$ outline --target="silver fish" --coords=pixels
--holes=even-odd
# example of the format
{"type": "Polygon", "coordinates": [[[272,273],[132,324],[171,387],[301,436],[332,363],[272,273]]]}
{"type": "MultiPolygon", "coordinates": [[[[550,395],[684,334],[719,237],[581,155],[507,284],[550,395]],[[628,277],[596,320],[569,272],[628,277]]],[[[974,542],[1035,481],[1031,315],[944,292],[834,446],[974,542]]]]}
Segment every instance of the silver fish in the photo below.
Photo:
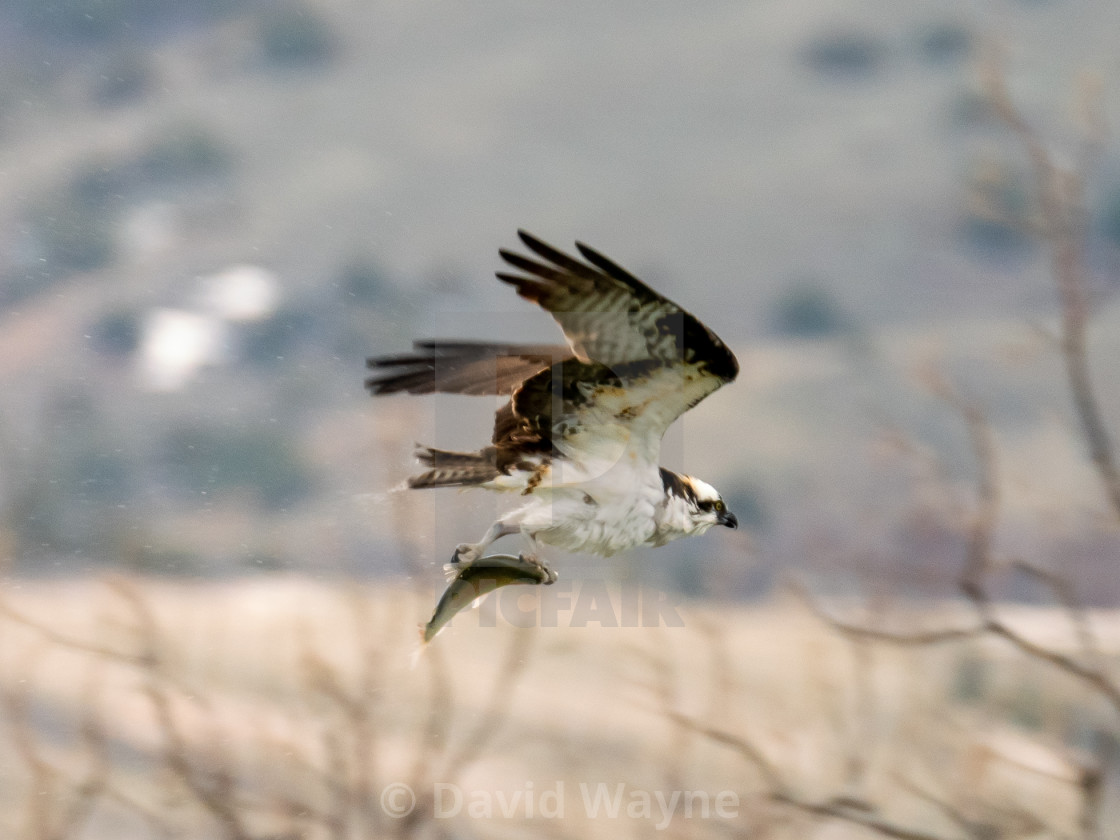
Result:
{"type": "Polygon", "coordinates": [[[439,600],[432,617],[423,629],[422,637],[424,644],[428,642],[457,614],[485,595],[501,587],[515,584],[550,585],[556,581],[557,575],[551,568],[519,556],[498,554],[483,557],[469,563],[449,563],[444,568],[451,582],[439,600]]]}

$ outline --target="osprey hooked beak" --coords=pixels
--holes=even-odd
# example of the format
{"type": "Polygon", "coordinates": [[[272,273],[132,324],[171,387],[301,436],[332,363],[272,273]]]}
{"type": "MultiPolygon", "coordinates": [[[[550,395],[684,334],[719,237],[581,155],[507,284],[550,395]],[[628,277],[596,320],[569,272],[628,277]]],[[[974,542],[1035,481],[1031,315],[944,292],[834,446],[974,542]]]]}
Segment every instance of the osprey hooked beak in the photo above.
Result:
{"type": "Polygon", "coordinates": [[[720,512],[717,518],[717,523],[732,529],[736,529],[738,525],[737,517],[732,513],[725,509],[720,512]]]}

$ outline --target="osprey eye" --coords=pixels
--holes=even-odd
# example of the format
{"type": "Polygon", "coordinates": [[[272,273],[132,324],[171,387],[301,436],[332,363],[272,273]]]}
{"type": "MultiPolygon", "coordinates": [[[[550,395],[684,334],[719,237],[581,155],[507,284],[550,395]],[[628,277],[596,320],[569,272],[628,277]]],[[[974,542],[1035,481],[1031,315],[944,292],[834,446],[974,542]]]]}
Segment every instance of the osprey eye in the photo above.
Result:
{"type": "Polygon", "coordinates": [[[713,505],[715,512],[723,512],[725,506],[722,500],[717,500],[713,505]]]}

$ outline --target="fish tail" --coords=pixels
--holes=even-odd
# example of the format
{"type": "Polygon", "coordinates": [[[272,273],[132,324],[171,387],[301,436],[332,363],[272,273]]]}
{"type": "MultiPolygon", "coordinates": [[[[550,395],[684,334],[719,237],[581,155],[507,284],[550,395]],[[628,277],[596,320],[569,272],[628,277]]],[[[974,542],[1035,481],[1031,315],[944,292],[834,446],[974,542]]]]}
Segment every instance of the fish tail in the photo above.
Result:
{"type": "Polygon", "coordinates": [[[424,625],[418,625],[418,638],[409,656],[409,664],[410,670],[415,670],[423,657],[427,649],[427,644],[424,638],[425,630],[424,625]]]}
{"type": "Polygon", "coordinates": [[[419,461],[431,469],[408,479],[408,487],[416,489],[458,486],[473,486],[485,483],[499,476],[501,472],[496,465],[496,451],[492,446],[477,452],[459,452],[442,450],[431,447],[420,447],[415,455],[419,461]]]}

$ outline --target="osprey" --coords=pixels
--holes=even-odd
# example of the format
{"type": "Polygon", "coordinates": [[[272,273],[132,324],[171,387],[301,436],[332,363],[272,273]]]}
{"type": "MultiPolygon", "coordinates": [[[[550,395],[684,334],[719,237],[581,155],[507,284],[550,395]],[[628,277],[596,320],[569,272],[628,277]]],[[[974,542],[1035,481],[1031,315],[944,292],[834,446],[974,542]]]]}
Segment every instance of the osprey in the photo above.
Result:
{"type": "Polygon", "coordinates": [[[498,519],[477,543],[458,545],[451,564],[474,564],[494,540],[520,532],[528,547],[520,560],[547,571],[547,583],[556,577],[540,560],[539,543],[605,556],[641,545],[658,546],[682,537],[704,533],[715,524],[735,528],[738,523],[715,488],[701,480],[659,467],[660,442],[668,427],[689,408],[737,376],[739,363],[719,338],[694,317],[589,246],[576,242],[582,261],[560,251],[521,230],[518,235],[533,257],[502,249],[501,257],[520,273],[497,272],[497,277],[549,312],[562,328],[568,345],[528,345],[465,341],[418,341],[410,354],[367,360],[374,373],[365,383],[372,393],[508,395],[509,399],[497,412],[491,444],[475,452],[455,452],[422,446],[416,456],[429,469],[409,479],[409,488],[480,487],[523,497],[525,503],[498,519]]]}

